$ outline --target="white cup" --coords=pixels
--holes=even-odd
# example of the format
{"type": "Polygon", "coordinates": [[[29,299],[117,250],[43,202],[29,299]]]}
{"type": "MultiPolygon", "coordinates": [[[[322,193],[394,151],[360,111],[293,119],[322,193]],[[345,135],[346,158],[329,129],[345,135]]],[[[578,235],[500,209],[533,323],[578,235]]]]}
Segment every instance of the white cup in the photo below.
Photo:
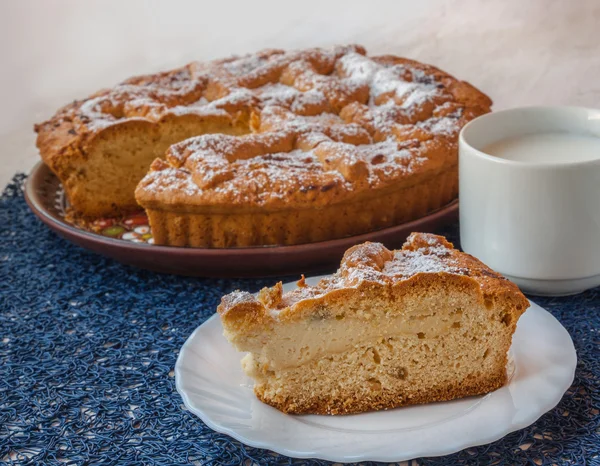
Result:
{"type": "Polygon", "coordinates": [[[527,107],[505,110],[484,115],[472,121],[462,129],[459,139],[459,187],[460,233],[462,248],[514,282],[525,291],[540,295],[564,295],[577,293],[600,284],[600,152],[594,160],[559,163],[509,160],[486,154],[480,150],[491,144],[509,138],[538,133],[561,132],[600,137],[600,110],[574,107],[527,107]]]}

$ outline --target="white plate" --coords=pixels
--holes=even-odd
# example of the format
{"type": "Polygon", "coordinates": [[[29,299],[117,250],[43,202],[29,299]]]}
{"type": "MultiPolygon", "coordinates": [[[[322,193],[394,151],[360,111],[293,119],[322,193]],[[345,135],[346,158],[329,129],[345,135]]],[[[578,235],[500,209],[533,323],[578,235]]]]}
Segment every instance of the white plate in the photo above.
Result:
{"type": "MultiPolygon", "coordinates": [[[[252,391],[252,380],[243,373],[240,364],[242,356],[223,337],[220,319],[215,315],[195,330],[182,347],[175,368],[176,386],[187,408],[214,430],[228,435],[250,446],[268,449],[284,455],[300,458],[316,458],[339,462],[375,461],[396,462],[424,456],[438,456],[453,453],[465,448],[492,442],[511,432],[528,426],[557,404],[572,382],[576,365],[576,354],[570,335],[551,314],[532,302],[531,306],[519,320],[511,349],[510,379],[508,384],[495,392],[482,396],[356,415],[336,416],[305,415],[301,416],[286,415],[257,400],[252,391]]],[[[284,285],[285,290],[295,288],[295,282],[284,285]]],[[[312,284],[321,277],[306,280],[312,284]]]]}

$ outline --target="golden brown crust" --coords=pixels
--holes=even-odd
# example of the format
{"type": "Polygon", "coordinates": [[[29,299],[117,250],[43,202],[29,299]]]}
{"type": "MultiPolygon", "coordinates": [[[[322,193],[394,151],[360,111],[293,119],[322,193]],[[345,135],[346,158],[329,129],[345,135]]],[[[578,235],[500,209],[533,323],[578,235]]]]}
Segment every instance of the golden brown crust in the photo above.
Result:
{"type": "Polygon", "coordinates": [[[88,216],[109,215],[134,208],[138,203],[151,212],[151,224],[158,244],[222,247],[262,244],[293,244],[360,233],[415,218],[440,207],[456,196],[457,133],[466,122],[490,109],[491,100],[476,89],[431,66],[393,56],[368,58],[360,45],[293,52],[267,50],[251,55],[206,63],[194,63],[172,71],[129,79],[120,85],[64,107],[51,120],[35,126],[41,157],[62,181],[75,209],[88,216]],[[338,207],[345,217],[361,217],[353,207],[361,202],[361,210],[372,212],[371,219],[356,218],[335,228],[323,227],[316,239],[296,231],[272,233],[299,216],[323,217],[321,209],[338,207]],[[244,237],[248,225],[239,211],[261,213],[263,227],[244,237]],[[132,188],[153,160],[169,147],[165,163],[155,163],[137,189],[135,200],[132,188]],[[188,232],[177,225],[194,223],[201,230],[188,232]],[[419,187],[428,184],[428,198],[421,202],[419,187]],[[381,199],[391,199],[391,209],[380,208],[381,199]],[[212,238],[226,235],[230,238],[220,244],[212,238]],[[218,227],[225,217],[226,229],[218,227]]]}
{"type": "Polygon", "coordinates": [[[398,296],[420,287],[427,287],[429,282],[445,280],[454,285],[476,290],[484,304],[490,309],[500,302],[506,314],[500,317],[514,330],[517,320],[530,304],[517,286],[472,256],[456,249],[443,236],[421,233],[411,233],[401,250],[391,251],[381,244],[366,242],[346,250],[339,269],[333,276],[323,279],[315,286],[303,286],[285,294],[280,293],[279,283],[274,289],[264,289],[256,299],[251,293],[237,291],[224,297],[217,309],[225,325],[238,324],[240,319],[249,326],[270,324],[274,319],[293,321],[306,318],[306,312],[313,312],[322,304],[345,298],[369,288],[386,289],[398,296]],[[247,319],[239,307],[239,302],[254,304],[252,319],[247,319]],[[270,310],[278,311],[276,318],[270,310]]]}
{"type": "MultiPolygon", "coordinates": [[[[380,196],[385,192],[396,191],[418,184],[456,165],[456,136],[461,126],[476,115],[489,111],[490,99],[474,89],[467,91],[464,84],[433,67],[397,57],[367,58],[360,47],[347,47],[328,52],[317,50],[275,55],[279,73],[271,74],[268,59],[256,73],[268,75],[268,81],[253,89],[253,134],[241,137],[207,135],[190,139],[170,148],[167,154],[168,165],[158,167],[146,177],[137,190],[137,200],[147,208],[167,208],[171,212],[179,211],[199,213],[255,209],[261,211],[311,209],[380,196]],[[170,189],[173,177],[191,180],[186,186],[185,197],[176,195],[183,190],[170,189]],[[321,63],[322,71],[331,74],[320,74],[315,63],[321,63]],[[312,92],[311,102],[305,101],[312,92]]],[[[226,74],[230,91],[234,93],[242,78],[226,74]]]]}
{"type": "Polygon", "coordinates": [[[457,383],[422,392],[418,392],[409,398],[405,397],[403,392],[384,391],[375,393],[372,397],[362,397],[358,398],[353,394],[342,395],[337,397],[323,398],[319,399],[309,398],[305,400],[288,398],[282,401],[267,397],[259,387],[255,389],[256,396],[263,402],[270,405],[287,414],[311,414],[332,415],[355,414],[370,411],[391,409],[404,406],[451,400],[468,396],[475,396],[491,392],[503,386],[506,382],[507,376],[503,366],[500,372],[493,377],[482,377],[478,380],[471,380],[457,383]]]}
{"type": "Polygon", "coordinates": [[[261,244],[298,244],[322,241],[337,237],[359,234],[369,230],[375,230],[421,217],[446,205],[455,199],[458,188],[456,171],[454,167],[415,186],[397,190],[389,194],[381,193],[373,198],[324,206],[316,210],[308,208],[289,211],[275,211],[247,208],[238,210],[232,205],[228,212],[213,212],[195,213],[192,207],[184,206],[185,191],[176,189],[180,182],[184,187],[188,181],[184,178],[172,183],[173,199],[182,197],[182,204],[177,211],[165,211],[158,208],[147,208],[156,244],[167,244],[175,246],[208,247],[243,247],[261,244]]]}

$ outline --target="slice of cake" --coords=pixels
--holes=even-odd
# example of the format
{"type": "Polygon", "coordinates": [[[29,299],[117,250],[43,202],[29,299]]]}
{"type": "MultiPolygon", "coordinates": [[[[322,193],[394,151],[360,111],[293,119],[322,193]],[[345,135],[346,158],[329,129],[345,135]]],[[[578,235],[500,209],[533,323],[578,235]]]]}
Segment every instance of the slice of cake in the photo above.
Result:
{"type": "Polygon", "coordinates": [[[258,398],[286,413],[344,414],[391,408],[403,405],[446,400],[490,392],[502,386],[507,380],[507,355],[518,319],[530,304],[517,287],[473,257],[457,250],[441,236],[413,232],[401,250],[391,251],[378,243],[366,243],[352,247],[345,253],[339,271],[310,287],[301,279],[296,290],[283,294],[281,283],[261,291],[257,297],[249,293],[237,291],[225,296],[218,308],[227,338],[238,350],[250,353],[242,360],[243,370],[256,381],[254,390],[258,398]]]}

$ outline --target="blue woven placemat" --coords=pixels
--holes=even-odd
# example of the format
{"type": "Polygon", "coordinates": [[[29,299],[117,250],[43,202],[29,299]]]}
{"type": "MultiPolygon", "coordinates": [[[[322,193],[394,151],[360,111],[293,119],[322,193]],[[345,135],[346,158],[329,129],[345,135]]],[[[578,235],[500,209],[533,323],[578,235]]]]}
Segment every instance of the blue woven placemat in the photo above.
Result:
{"type": "MultiPolygon", "coordinates": [[[[22,191],[25,176],[16,176],[0,199],[0,464],[105,464],[110,465],[151,464],[172,465],[305,464],[307,460],[292,460],[264,450],[247,447],[224,435],[215,433],[184,409],[175,388],[173,369],[179,349],[194,329],[213,313],[222,295],[237,288],[255,291],[275,280],[226,280],[187,278],[157,274],[128,267],[86,251],[57,237],[36,219],[25,204],[22,191]]],[[[554,314],[569,331],[576,345],[579,361],[574,383],[558,406],[533,425],[492,444],[473,448],[446,457],[418,459],[413,464],[432,465],[471,464],[492,465],[600,465],[600,288],[569,298],[535,298],[540,305],[554,314]]],[[[456,243],[456,226],[442,232],[456,243]]]]}

